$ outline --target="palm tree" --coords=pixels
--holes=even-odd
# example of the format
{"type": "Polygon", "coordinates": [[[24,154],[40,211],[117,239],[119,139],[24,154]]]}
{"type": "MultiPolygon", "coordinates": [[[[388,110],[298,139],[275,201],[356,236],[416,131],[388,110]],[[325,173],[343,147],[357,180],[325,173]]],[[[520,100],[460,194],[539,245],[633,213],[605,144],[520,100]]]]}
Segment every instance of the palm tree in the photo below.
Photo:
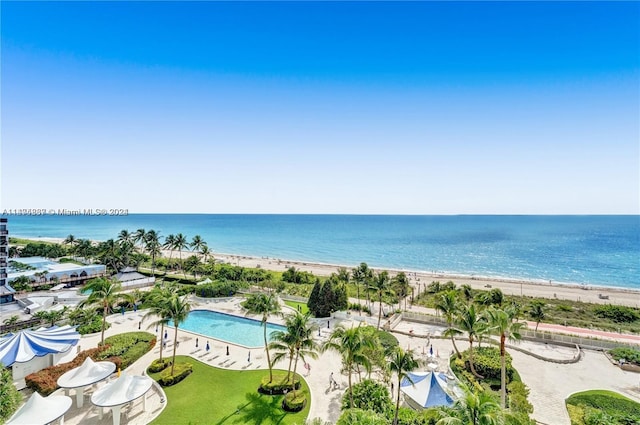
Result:
{"type": "Polygon", "coordinates": [[[391,286],[398,298],[398,308],[401,309],[401,301],[404,300],[405,302],[405,311],[406,309],[406,298],[408,297],[410,289],[410,284],[408,278],[404,272],[400,272],[393,278],[391,282],[391,286]]]}
{"type": "Polygon", "coordinates": [[[464,395],[457,399],[451,409],[441,409],[440,414],[444,417],[438,421],[436,425],[500,425],[504,423],[504,414],[497,402],[493,399],[489,393],[485,391],[477,392],[472,392],[464,387],[464,395]]]}
{"type": "Polygon", "coordinates": [[[246,305],[251,313],[262,315],[263,332],[265,348],[269,370],[269,383],[273,382],[273,375],[267,335],[267,322],[269,315],[278,314],[280,311],[280,305],[273,293],[267,294],[258,294],[253,297],[252,302],[247,301],[246,305]]]}
{"type": "Polygon", "coordinates": [[[443,335],[450,337],[454,348],[458,358],[462,357],[456,345],[454,336],[461,334],[460,330],[453,327],[454,319],[459,307],[458,292],[454,290],[450,290],[440,295],[435,302],[435,309],[440,312],[441,312],[447,323],[448,328],[443,335]]]}
{"type": "Polygon", "coordinates": [[[272,339],[271,348],[279,351],[274,356],[273,361],[274,363],[288,354],[289,356],[289,364],[287,376],[287,382],[291,382],[294,386],[295,392],[295,376],[297,369],[298,360],[306,357],[317,358],[318,346],[313,337],[313,332],[315,327],[310,320],[310,313],[295,312],[294,314],[289,315],[285,321],[285,330],[272,333],[272,339]],[[291,367],[293,362],[293,370],[291,367]],[[293,377],[291,376],[293,371],[293,377]]]}
{"type": "Polygon", "coordinates": [[[118,242],[121,244],[133,244],[134,236],[127,230],[121,230],[118,236],[118,242]]]}
{"type": "Polygon", "coordinates": [[[173,248],[179,252],[180,264],[181,269],[186,280],[186,273],[185,273],[181,255],[183,250],[187,248],[189,245],[187,241],[187,238],[182,233],[178,233],[175,237],[174,239],[174,243],[173,248]]]}
{"type": "Polygon", "coordinates": [[[468,334],[469,348],[469,361],[471,372],[478,378],[482,379],[483,377],[476,372],[473,360],[473,341],[485,333],[487,327],[485,319],[477,312],[474,304],[462,305],[456,320],[456,324],[459,329],[468,334]]]}
{"type": "Polygon", "coordinates": [[[465,284],[460,287],[460,291],[465,298],[468,303],[472,298],[473,300],[473,291],[472,287],[468,284],[465,284]]]}
{"type": "Polygon", "coordinates": [[[545,310],[546,305],[544,302],[538,301],[533,301],[530,305],[529,315],[531,319],[535,320],[536,322],[535,332],[537,332],[539,324],[546,316],[546,308],[545,310]]]}
{"type": "Polygon", "coordinates": [[[73,254],[74,252],[74,246],[79,242],[78,239],[76,239],[74,235],[71,234],[67,236],[67,237],[62,244],[69,245],[69,252],[73,254]]]}
{"type": "Polygon", "coordinates": [[[378,295],[379,307],[378,321],[377,325],[377,329],[380,329],[380,325],[382,312],[382,304],[383,296],[389,294],[393,293],[390,287],[390,281],[389,276],[387,271],[382,271],[377,273],[371,283],[369,289],[378,295]]]}
{"type": "MultiPolygon", "coordinates": [[[[156,287],[150,291],[149,299],[151,304],[148,313],[143,317],[143,321],[148,317],[157,317],[156,321],[152,322],[148,327],[161,325],[160,334],[160,341],[164,333],[164,328],[169,322],[171,318],[170,301],[172,298],[177,297],[177,287],[170,285],[163,285],[165,286],[156,287]]],[[[164,344],[161,340],[159,357],[162,361],[162,357],[164,344]]]]}
{"type": "Polygon", "coordinates": [[[397,382],[397,391],[396,404],[393,425],[398,425],[398,417],[400,398],[400,392],[402,380],[405,378],[412,383],[408,373],[416,369],[420,366],[420,361],[414,357],[412,350],[404,350],[398,346],[391,354],[388,365],[390,370],[396,373],[398,379],[397,382]]]}
{"type": "Polygon", "coordinates": [[[81,308],[87,305],[98,305],[103,308],[103,313],[101,337],[101,346],[104,342],[104,335],[106,324],[106,318],[112,306],[118,302],[119,300],[130,301],[130,296],[120,292],[122,288],[120,283],[106,278],[96,278],[91,280],[82,288],[81,293],[85,293],[90,292],[89,297],[79,305],[81,308]]]}
{"type": "Polygon", "coordinates": [[[185,321],[191,309],[191,306],[187,299],[187,296],[180,297],[178,296],[172,296],[167,302],[167,312],[173,323],[175,329],[173,351],[171,371],[171,375],[173,375],[174,371],[177,342],[177,335],[179,324],[185,321]]]}
{"type": "Polygon", "coordinates": [[[197,235],[193,237],[192,241],[189,245],[192,251],[196,251],[200,252],[207,244],[206,241],[203,240],[200,235],[197,235]]]}
{"type": "Polygon", "coordinates": [[[93,250],[94,252],[93,246],[90,240],[86,239],[77,239],[77,245],[75,251],[80,256],[85,259],[89,259],[93,257],[93,250]]]}
{"type": "Polygon", "coordinates": [[[370,333],[364,332],[365,328],[360,326],[347,329],[339,325],[332,333],[330,337],[321,347],[321,351],[333,350],[341,354],[342,360],[348,375],[348,385],[351,408],[354,404],[352,385],[352,375],[355,365],[363,365],[367,371],[371,371],[371,363],[369,359],[365,354],[366,349],[374,349],[376,344],[372,338],[370,333]]]}
{"type": "Polygon", "coordinates": [[[206,244],[200,248],[199,252],[203,257],[203,259],[205,263],[208,261],[208,257],[210,256],[212,252],[206,244]]]}
{"type": "Polygon", "coordinates": [[[171,263],[171,260],[175,245],[175,235],[171,234],[169,234],[165,239],[165,241],[163,245],[163,248],[171,250],[170,251],[169,262],[169,267],[171,263]]]}
{"type": "Polygon", "coordinates": [[[133,241],[135,245],[142,249],[144,248],[146,239],[147,233],[144,228],[140,228],[133,233],[132,238],[133,241]]]}
{"type": "Polygon", "coordinates": [[[511,309],[500,310],[495,308],[488,308],[487,315],[489,323],[489,331],[500,336],[501,375],[501,405],[504,410],[506,403],[506,365],[505,359],[506,355],[505,344],[507,339],[510,341],[516,341],[521,339],[520,330],[527,324],[513,320],[516,319],[515,311],[511,309]]]}
{"type": "MultiPolygon", "coordinates": [[[[367,289],[371,279],[373,275],[372,270],[368,268],[367,264],[363,262],[357,268],[353,269],[352,274],[353,279],[356,283],[358,303],[359,310],[359,314],[361,314],[360,295],[360,285],[364,285],[367,289]]],[[[367,302],[369,302],[369,293],[370,292],[366,291],[367,295],[367,302]]]]}
{"type": "Polygon", "coordinates": [[[108,264],[116,273],[119,269],[121,262],[118,243],[112,239],[102,242],[98,246],[98,252],[97,257],[102,264],[108,264]]]}

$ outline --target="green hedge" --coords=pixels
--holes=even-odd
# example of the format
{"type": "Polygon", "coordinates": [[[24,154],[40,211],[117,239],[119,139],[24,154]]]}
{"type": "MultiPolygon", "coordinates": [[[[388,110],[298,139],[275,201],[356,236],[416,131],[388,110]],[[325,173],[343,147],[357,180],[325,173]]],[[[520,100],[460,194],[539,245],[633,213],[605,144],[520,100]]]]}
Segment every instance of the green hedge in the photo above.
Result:
{"type": "Polygon", "coordinates": [[[174,366],[174,372],[172,375],[170,366],[161,375],[157,382],[164,387],[175,385],[183,380],[192,373],[193,369],[192,364],[188,363],[176,363],[174,366]]]}
{"type": "Polygon", "coordinates": [[[157,373],[162,371],[168,367],[171,363],[171,360],[167,358],[163,358],[165,359],[157,359],[153,361],[152,362],[147,369],[148,374],[149,373],[157,373]]]}
{"type": "Polygon", "coordinates": [[[640,350],[628,347],[619,347],[609,351],[609,354],[617,361],[618,361],[624,358],[625,362],[632,363],[636,365],[640,366],[640,350]]]}
{"type": "Polygon", "coordinates": [[[619,425],[636,424],[640,423],[640,404],[616,393],[608,391],[587,391],[580,393],[574,394],[565,401],[568,406],[576,406],[582,409],[583,413],[581,421],[577,413],[578,409],[573,409],[573,415],[577,418],[575,424],[597,425],[601,424],[614,425],[619,425]]]}
{"type": "MultiPolygon", "coordinates": [[[[273,378],[272,382],[269,382],[269,375],[263,377],[259,388],[259,392],[270,395],[283,394],[288,392],[294,389],[292,382],[287,380],[287,373],[273,373],[273,378]]],[[[299,377],[295,377],[295,390],[299,389],[301,385],[299,377]]]]}
{"type": "Polygon", "coordinates": [[[284,411],[291,412],[297,412],[301,410],[305,407],[307,401],[305,393],[301,391],[294,392],[288,392],[285,396],[282,403],[282,407],[284,411]]]}
{"type": "MultiPolygon", "coordinates": [[[[96,316],[91,322],[80,325],[75,329],[82,335],[94,333],[101,332],[102,328],[102,323],[103,321],[101,316],[96,316]]],[[[108,321],[105,324],[105,330],[109,328],[111,325],[108,321]]]]}
{"type": "Polygon", "coordinates": [[[122,369],[126,368],[153,348],[156,342],[156,336],[147,332],[129,332],[131,333],[120,334],[105,338],[104,345],[108,347],[98,355],[99,360],[105,360],[120,359],[119,367],[122,369]]]}

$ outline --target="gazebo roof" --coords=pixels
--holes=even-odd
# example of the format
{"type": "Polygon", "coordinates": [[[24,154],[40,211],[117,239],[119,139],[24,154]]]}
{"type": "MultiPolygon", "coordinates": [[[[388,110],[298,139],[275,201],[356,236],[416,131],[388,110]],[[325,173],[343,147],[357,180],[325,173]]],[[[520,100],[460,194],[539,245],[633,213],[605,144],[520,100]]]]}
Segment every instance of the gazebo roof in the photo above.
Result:
{"type": "Polygon", "coordinates": [[[454,400],[448,395],[444,389],[446,383],[442,377],[438,377],[435,372],[429,372],[427,373],[409,373],[412,383],[405,377],[401,383],[401,389],[403,393],[423,408],[438,406],[451,406],[454,400]]]}
{"type": "Polygon", "coordinates": [[[35,391],[27,402],[10,418],[6,425],[44,425],[52,422],[65,414],[71,406],[72,402],[71,398],[67,396],[50,396],[45,398],[35,391]]]}
{"type": "Polygon", "coordinates": [[[62,327],[53,326],[47,329],[43,328],[36,330],[22,330],[0,339],[0,363],[6,367],[10,366],[16,362],[21,363],[27,362],[37,356],[40,357],[50,354],[55,354],[68,351],[71,347],[76,345],[80,339],[80,334],[72,327],[67,325],[62,327]]]}
{"type": "Polygon", "coordinates": [[[116,380],[107,384],[93,393],[91,397],[91,402],[95,405],[101,407],[110,407],[124,404],[134,400],[144,395],[152,386],[153,380],[146,376],[135,376],[124,373],[116,380]]]}
{"type": "Polygon", "coordinates": [[[103,380],[113,373],[116,367],[114,363],[105,361],[99,362],[95,362],[89,357],[87,357],[82,365],[68,371],[59,377],[57,381],[58,386],[65,388],[76,388],[90,385],[103,380]]]}

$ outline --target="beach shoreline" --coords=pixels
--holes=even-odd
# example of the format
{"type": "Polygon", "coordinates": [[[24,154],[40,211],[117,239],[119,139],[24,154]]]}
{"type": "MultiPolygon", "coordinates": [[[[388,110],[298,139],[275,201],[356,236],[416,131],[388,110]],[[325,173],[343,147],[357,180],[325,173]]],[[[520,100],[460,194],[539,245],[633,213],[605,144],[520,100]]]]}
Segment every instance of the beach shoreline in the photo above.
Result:
{"type": "MultiPolygon", "coordinates": [[[[387,270],[393,275],[403,272],[408,276],[411,284],[417,291],[422,290],[431,283],[435,281],[442,283],[452,281],[458,286],[469,284],[473,289],[486,290],[496,288],[500,289],[506,295],[568,300],[601,304],[614,304],[640,308],[640,291],[630,288],[614,287],[550,281],[521,279],[514,278],[453,274],[434,271],[421,271],[369,266],[374,271],[387,270]]],[[[358,265],[349,265],[331,264],[307,261],[283,259],[271,257],[259,257],[234,254],[214,253],[211,257],[229,264],[245,267],[265,269],[271,271],[282,272],[292,266],[299,270],[313,273],[317,276],[328,276],[342,268],[352,269],[358,265]]],[[[26,237],[11,235],[17,238],[44,242],[63,243],[64,238],[35,237],[26,237]]],[[[183,258],[197,253],[189,251],[182,251],[183,258]]],[[[170,251],[163,251],[164,255],[170,251]]],[[[175,251],[172,258],[176,258],[175,251]]]]}

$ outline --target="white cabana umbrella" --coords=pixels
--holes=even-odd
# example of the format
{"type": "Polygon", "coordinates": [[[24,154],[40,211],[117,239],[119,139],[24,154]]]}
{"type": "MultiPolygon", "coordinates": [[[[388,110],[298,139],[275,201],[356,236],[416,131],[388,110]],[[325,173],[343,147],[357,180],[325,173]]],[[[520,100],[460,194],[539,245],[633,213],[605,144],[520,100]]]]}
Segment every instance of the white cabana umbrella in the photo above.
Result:
{"type": "Polygon", "coordinates": [[[50,354],[55,354],[65,352],[77,344],[81,337],[74,327],[68,326],[57,327],[41,328],[34,331],[30,330],[23,330],[19,331],[15,334],[10,334],[6,337],[0,338],[0,363],[7,367],[12,365],[17,362],[22,363],[30,361],[36,356],[41,357],[50,354]]]}
{"type": "Polygon", "coordinates": [[[27,402],[10,418],[6,425],[44,425],[52,422],[59,418],[62,418],[59,424],[63,425],[64,421],[64,414],[68,411],[71,406],[72,402],[71,398],[67,396],[50,396],[45,398],[35,391],[27,402]]]}
{"type": "Polygon", "coordinates": [[[114,363],[105,361],[99,362],[95,362],[88,356],[81,366],[68,371],[58,378],[57,383],[58,386],[67,390],[74,388],[76,389],[76,397],[77,407],[83,407],[84,393],[85,387],[101,381],[105,379],[115,371],[116,366],[114,363]]]}
{"type": "Polygon", "coordinates": [[[446,377],[443,373],[439,375],[432,371],[427,373],[422,372],[408,373],[410,379],[404,378],[401,383],[401,390],[405,395],[408,404],[414,408],[426,408],[438,406],[452,406],[453,400],[445,390],[447,385],[445,381],[446,377]]]}
{"type": "MultiPolygon", "coordinates": [[[[153,380],[146,376],[133,376],[123,373],[119,378],[94,392],[91,398],[91,402],[95,405],[102,408],[107,407],[111,407],[113,414],[113,425],[120,425],[120,413],[123,405],[144,396],[149,390],[153,384],[153,380]]],[[[146,410],[146,396],[143,400],[144,410],[146,410]]]]}

